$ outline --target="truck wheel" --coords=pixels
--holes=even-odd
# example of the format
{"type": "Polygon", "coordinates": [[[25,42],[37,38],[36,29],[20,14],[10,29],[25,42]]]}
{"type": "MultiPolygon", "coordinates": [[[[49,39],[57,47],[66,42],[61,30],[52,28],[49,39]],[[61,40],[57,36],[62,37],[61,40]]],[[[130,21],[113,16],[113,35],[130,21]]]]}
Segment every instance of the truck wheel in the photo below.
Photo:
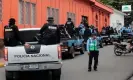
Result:
{"type": "Polygon", "coordinates": [[[84,54],[84,53],[83,49],[80,49],[80,53],[83,54],[84,54]]]}
{"type": "Polygon", "coordinates": [[[16,72],[12,72],[6,71],[6,80],[19,80],[19,74],[16,72]]]}
{"type": "Polygon", "coordinates": [[[58,70],[53,70],[52,73],[52,80],[60,80],[61,76],[61,69],[56,69],[58,70]]]}
{"type": "Polygon", "coordinates": [[[80,53],[83,54],[84,54],[85,49],[84,48],[84,44],[82,42],[82,48],[80,49],[80,53]]]}
{"type": "Polygon", "coordinates": [[[110,41],[110,44],[113,45],[113,41],[110,41]]]}
{"type": "Polygon", "coordinates": [[[108,42],[105,42],[105,45],[108,45],[108,42]]]}
{"type": "Polygon", "coordinates": [[[74,47],[71,47],[69,52],[70,58],[74,59],[73,58],[75,57],[75,52],[74,54],[75,50],[74,52],[74,47]]]}
{"type": "Polygon", "coordinates": [[[100,48],[103,48],[103,43],[100,43],[100,48]]]}

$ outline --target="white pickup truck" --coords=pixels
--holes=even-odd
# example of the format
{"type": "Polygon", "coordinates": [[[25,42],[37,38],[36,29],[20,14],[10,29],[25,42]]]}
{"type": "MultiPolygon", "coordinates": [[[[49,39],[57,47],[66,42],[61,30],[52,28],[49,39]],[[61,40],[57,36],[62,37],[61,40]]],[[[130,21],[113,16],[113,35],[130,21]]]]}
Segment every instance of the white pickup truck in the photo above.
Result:
{"type": "Polygon", "coordinates": [[[40,72],[47,71],[48,73],[48,74],[52,72],[52,80],[60,80],[61,72],[62,63],[61,58],[61,51],[60,44],[47,45],[39,44],[38,43],[35,36],[39,32],[40,28],[26,28],[24,29],[20,29],[20,37],[25,41],[31,45],[28,47],[22,46],[24,45],[19,45],[14,47],[6,46],[5,49],[4,57],[6,62],[5,65],[6,76],[6,80],[19,80],[20,76],[22,76],[18,74],[22,72],[35,71],[42,71],[40,72]]]}

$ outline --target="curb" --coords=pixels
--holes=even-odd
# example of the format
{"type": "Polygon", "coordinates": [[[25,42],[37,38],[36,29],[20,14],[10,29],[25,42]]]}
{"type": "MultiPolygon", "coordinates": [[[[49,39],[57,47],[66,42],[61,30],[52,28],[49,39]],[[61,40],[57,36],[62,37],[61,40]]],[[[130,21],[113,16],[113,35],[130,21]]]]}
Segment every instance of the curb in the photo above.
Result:
{"type": "Polygon", "coordinates": [[[5,62],[3,58],[0,58],[0,68],[3,68],[5,64],[5,62]]]}
{"type": "Polygon", "coordinates": [[[4,63],[0,62],[0,68],[4,67],[4,63]]]}

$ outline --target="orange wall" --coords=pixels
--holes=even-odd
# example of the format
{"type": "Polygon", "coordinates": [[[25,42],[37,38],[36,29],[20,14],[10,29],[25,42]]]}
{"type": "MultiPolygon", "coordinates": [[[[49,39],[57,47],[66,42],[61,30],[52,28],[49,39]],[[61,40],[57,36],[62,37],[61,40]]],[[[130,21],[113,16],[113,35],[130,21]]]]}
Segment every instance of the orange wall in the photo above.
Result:
{"type": "Polygon", "coordinates": [[[40,27],[46,22],[47,18],[47,7],[48,7],[58,8],[59,10],[59,22],[60,24],[64,24],[66,22],[67,18],[67,12],[72,12],[76,14],[76,26],[78,26],[80,24],[81,20],[81,16],[83,15],[88,17],[89,21],[88,20],[89,25],[96,25],[95,20],[96,20],[95,17],[97,13],[98,17],[98,27],[100,31],[102,27],[105,26],[105,18],[107,18],[108,24],[106,25],[109,25],[109,17],[106,15],[109,15],[111,11],[110,10],[110,9],[103,5],[97,2],[95,3],[97,4],[94,4],[90,2],[87,0],[25,0],[23,1],[33,2],[31,3],[36,3],[36,25],[34,26],[29,25],[25,24],[22,25],[18,24],[18,19],[20,18],[18,18],[19,0],[3,0],[3,18],[1,23],[0,24],[0,38],[3,38],[3,29],[4,25],[8,24],[9,17],[10,19],[11,17],[15,18],[17,22],[15,23],[20,27],[18,28],[35,27],[40,27]],[[101,13],[98,12],[101,11],[101,13]]]}

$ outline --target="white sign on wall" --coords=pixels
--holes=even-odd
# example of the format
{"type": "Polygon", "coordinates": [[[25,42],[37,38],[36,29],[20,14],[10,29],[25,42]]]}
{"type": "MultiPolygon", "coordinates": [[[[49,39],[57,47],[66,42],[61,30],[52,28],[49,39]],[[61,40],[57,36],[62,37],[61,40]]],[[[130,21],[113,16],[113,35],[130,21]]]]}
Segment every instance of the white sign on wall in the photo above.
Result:
{"type": "Polygon", "coordinates": [[[122,8],[122,12],[131,12],[131,5],[123,5],[122,8]]]}

